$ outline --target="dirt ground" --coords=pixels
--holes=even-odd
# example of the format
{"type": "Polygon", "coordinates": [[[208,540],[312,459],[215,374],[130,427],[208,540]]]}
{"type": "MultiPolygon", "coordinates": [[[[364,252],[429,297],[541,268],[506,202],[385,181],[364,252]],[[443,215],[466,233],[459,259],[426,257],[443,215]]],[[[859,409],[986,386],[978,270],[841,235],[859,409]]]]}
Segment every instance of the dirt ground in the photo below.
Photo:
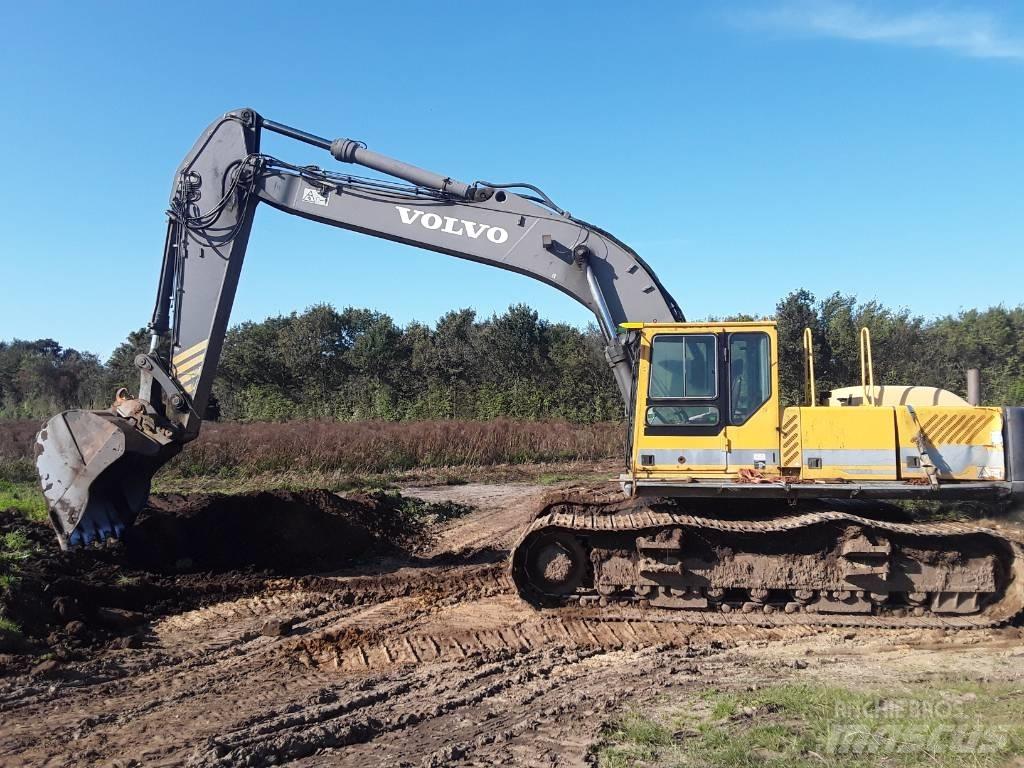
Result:
{"type": "MultiPolygon", "coordinates": [[[[140,577],[154,594],[177,594],[179,599],[149,600],[146,610],[120,618],[139,622],[41,663],[9,655],[0,684],[0,765],[233,766],[500,765],[571,766],[588,764],[601,725],[627,709],[642,707],[667,693],[710,687],[800,681],[890,685],[936,679],[1024,682],[1024,641],[1018,628],[966,632],[845,630],[820,627],[718,627],[645,615],[602,616],[593,611],[538,612],[519,601],[505,575],[506,552],[547,488],[523,482],[402,488],[404,496],[472,505],[474,511],[442,524],[416,553],[378,548],[358,565],[315,576],[292,560],[284,570],[218,572],[213,562],[203,574],[121,575],[125,585],[140,577]]],[[[375,533],[341,527],[335,532],[341,547],[372,546],[375,533]]],[[[173,535],[152,523],[153,547],[173,535]]],[[[315,565],[322,566],[331,549],[321,540],[315,565]]]]}

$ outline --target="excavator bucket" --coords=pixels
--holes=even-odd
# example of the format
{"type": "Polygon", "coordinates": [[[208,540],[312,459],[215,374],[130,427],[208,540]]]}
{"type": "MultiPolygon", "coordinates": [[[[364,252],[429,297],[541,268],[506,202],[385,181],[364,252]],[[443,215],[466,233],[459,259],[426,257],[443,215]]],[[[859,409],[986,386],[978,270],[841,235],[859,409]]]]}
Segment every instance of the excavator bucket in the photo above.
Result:
{"type": "Polygon", "coordinates": [[[36,462],[51,521],[62,549],[120,537],[126,527],[131,525],[147,501],[153,474],[169,457],[169,447],[138,430],[134,422],[109,411],[70,410],[51,418],[37,435],[36,462]]]}

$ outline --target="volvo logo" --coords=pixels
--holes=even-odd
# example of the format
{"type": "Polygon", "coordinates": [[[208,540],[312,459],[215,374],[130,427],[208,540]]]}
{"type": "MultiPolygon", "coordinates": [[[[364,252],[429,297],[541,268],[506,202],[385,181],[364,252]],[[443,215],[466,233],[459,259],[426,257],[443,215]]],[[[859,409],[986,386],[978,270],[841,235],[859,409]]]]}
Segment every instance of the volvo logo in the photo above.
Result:
{"type": "Polygon", "coordinates": [[[504,228],[479,223],[463,219],[439,215],[435,213],[399,206],[395,206],[398,211],[403,224],[410,225],[417,223],[429,230],[437,230],[448,234],[476,239],[483,235],[491,242],[497,244],[504,243],[508,238],[508,233],[504,228]]]}

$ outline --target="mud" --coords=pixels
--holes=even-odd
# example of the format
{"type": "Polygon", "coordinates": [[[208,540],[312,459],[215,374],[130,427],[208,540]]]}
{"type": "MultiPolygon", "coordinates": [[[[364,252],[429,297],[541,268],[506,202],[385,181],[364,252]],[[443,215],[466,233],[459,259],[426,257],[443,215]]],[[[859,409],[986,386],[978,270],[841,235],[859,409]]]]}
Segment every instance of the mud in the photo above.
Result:
{"type": "MultiPolygon", "coordinates": [[[[139,647],[84,646],[77,657],[11,665],[0,681],[0,765],[365,766],[586,765],[603,722],[674,692],[809,679],[855,685],[948,676],[955,679],[1022,680],[1024,651],[1019,628],[964,632],[839,630],[823,626],[716,626],[650,613],[579,608],[537,612],[517,598],[505,572],[506,550],[528,521],[544,489],[524,483],[403,488],[404,495],[474,505],[475,511],[440,524],[398,513],[380,526],[363,518],[370,502],[314,499],[304,517],[308,535],[335,531],[334,548],[318,540],[316,567],[304,568],[294,549],[248,546],[245,557],[176,539],[177,525],[217,531],[208,499],[156,499],[147,531],[166,571],[141,574],[160,598],[133,604],[143,620],[121,637],[137,638],[139,647]],[[409,534],[400,546],[384,546],[381,533],[393,524],[409,534]],[[346,526],[366,531],[371,547],[344,549],[344,542],[362,540],[346,526]],[[193,558],[192,573],[175,572],[183,556],[193,558]],[[264,634],[268,622],[288,629],[264,634]]],[[[132,571],[115,552],[82,573],[95,590],[132,571]]],[[[276,493],[252,530],[277,537],[289,497],[276,493]]],[[[232,515],[257,522],[244,503],[232,515]]]]}
{"type": "Polygon", "coordinates": [[[344,498],[327,491],[265,492],[238,495],[154,496],[136,524],[125,533],[125,562],[136,567],[163,570],[202,570],[225,571],[249,568],[267,569],[280,573],[307,573],[337,568],[364,554],[413,544],[421,532],[421,524],[403,513],[399,497],[383,495],[360,495],[344,498]]]}
{"type": "Polygon", "coordinates": [[[372,557],[400,556],[429,541],[425,518],[409,513],[405,499],[396,494],[357,495],[344,498],[326,491],[277,491],[236,495],[155,495],[120,545],[64,553],[58,549],[48,525],[28,522],[15,512],[0,512],[0,535],[15,532],[27,537],[34,554],[19,566],[16,585],[4,594],[1,614],[20,625],[23,637],[7,637],[0,651],[51,652],[60,660],[81,659],[85,649],[136,633],[143,620],[184,612],[207,604],[272,589],[272,579],[335,570],[372,557]]]}

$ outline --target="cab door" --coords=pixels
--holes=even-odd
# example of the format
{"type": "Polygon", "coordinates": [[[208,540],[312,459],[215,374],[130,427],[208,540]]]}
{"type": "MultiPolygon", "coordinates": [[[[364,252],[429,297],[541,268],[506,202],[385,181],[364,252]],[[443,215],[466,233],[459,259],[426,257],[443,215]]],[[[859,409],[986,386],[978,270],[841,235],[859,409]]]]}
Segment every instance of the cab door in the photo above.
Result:
{"type": "Polygon", "coordinates": [[[751,328],[725,334],[725,364],[728,370],[728,404],[726,434],[729,454],[728,465],[732,473],[743,469],[777,471],[780,463],[779,413],[777,356],[774,352],[776,337],[772,328],[751,328]]]}
{"type": "Polygon", "coordinates": [[[659,474],[722,475],[728,470],[728,447],[726,437],[726,389],[725,368],[723,364],[725,334],[713,332],[680,332],[674,331],[654,332],[645,346],[639,369],[637,423],[635,434],[635,470],[659,474]]]}

